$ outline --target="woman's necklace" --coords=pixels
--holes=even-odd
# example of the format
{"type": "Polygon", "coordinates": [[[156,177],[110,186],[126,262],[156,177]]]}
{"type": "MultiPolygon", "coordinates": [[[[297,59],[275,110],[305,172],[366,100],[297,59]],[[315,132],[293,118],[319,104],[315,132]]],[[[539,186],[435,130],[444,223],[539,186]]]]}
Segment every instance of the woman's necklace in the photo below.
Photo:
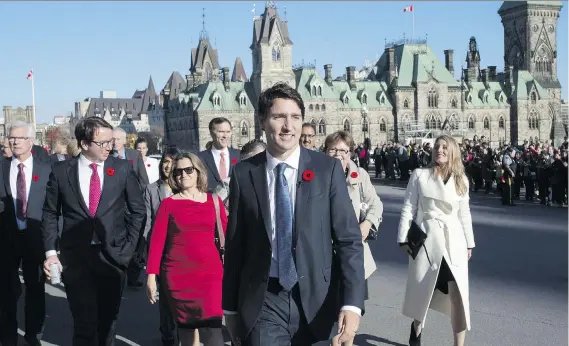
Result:
{"type": "Polygon", "coordinates": [[[183,198],[195,200],[197,198],[195,197],[201,196],[201,192],[197,192],[196,194],[192,194],[189,196],[184,195],[182,192],[177,193],[183,198]]]}

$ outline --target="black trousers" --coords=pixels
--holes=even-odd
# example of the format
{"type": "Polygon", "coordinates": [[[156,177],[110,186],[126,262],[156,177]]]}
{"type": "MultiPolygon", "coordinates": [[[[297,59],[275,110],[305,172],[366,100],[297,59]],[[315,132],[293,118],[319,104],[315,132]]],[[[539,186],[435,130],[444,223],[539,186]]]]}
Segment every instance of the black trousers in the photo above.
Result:
{"type": "Polygon", "coordinates": [[[535,186],[534,182],[533,177],[529,176],[530,177],[524,177],[524,182],[526,190],[525,199],[528,200],[533,200],[534,198],[535,190],[535,186]]]}
{"type": "Polygon", "coordinates": [[[127,271],[127,277],[128,283],[134,283],[138,281],[140,277],[141,273],[146,262],[147,247],[146,241],[141,232],[138,243],[132,258],[129,264],[127,271]]]}
{"type": "Polygon", "coordinates": [[[62,276],[65,286],[69,305],[74,322],[72,346],[112,346],[115,342],[116,324],[125,283],[125,270],[110,263],[102,252],[100,246],[92,246],[87,253],[76,255],[70,258],[62,257],[63,270],[62,276]]]}
{"type": "Polygon", "coordinates": [[[505,205],[509,205],[513,204],[513,185],[512,178],[508,177],[504,177],[505,181],[502,185],[502,204],[505,205]]]}
{"type": "Polygon", "coordinates": [[[165,285],[162,285],[158,276],[157,278],[159,297],[160,297],[158,302],[159,308],[160,331],[163,341],[174,341],[176,333],[176,325],[171,311],[166,298],[165,285]]]}
{"type": "Polygon", "coordinates": [[[283,345],[300,346],[307,346],[312,345],[319,346],[330,345],[330,340],[316,340],[313,334],[310,330],[302,308],[298,284],[290,291],[284,291],[278,281],[278,279],[270,278],[261,312],[257,322],[243,344],[245,346],[265,346],[270,345],[279,346],[283,345]]]}
{"type": "Polygon", "coordinates": [[[25,314],[24,323],[25,332],[27,336],[40,338],[43,331],[46,313],[45,286],[45,276],[43,272],[43,264],[45,257],[45,253],[43,249],[41,230],[37,229],[26,229],[21,231],[17,234],[13,234],[13,247],[11,251],[10,272],[9,277],[10,285],[10,289],[7,293],[10,298],[5,309],[5,316],[6,330],[9,335],[16,336],[18,327],[17,316],[17,305],[21,292],[18,271],[21,265],[25,286],[24,309],[25,314]]]}

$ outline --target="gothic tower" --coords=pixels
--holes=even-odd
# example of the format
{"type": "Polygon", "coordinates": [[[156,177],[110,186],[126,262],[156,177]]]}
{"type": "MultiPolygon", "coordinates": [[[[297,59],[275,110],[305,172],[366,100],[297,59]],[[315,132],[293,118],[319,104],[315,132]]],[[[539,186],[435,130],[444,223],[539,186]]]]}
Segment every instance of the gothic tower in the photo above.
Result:
{"type": "Polygon", "coordinates": [[[477,82],[480,76],[480,55],[477,47],[477,43],[475,37],[471,37],[469,43],[469,50],[467,51],[467,55],[466,59],[467,67],[466,80],[468,83],[477,82]]]}
{"type": "Polygon", "coordinates": [[[252,74],[250,79],[253,84],[256,96],[257,98],[263,90],[278,82],[285,82],[291,86],[296,88],[295,77],[292,67],[292,42],[289,37],[288,26],[287,22],[281,20],[278,14],[276,6],[273,1],[267,1],[264,12],[261,16],[255,18],[253,28],[253,41],[250,47],[252,53],[253,69],[252,74]]]}
{"type": "Polygon", "coordinates": [[[191,61],[190,74],[186,76],[188,88],[192,88],[194,86],[216,80],[219,80],[220,76],[220,68],[218,56],[218,50],[213,48],[210,42],[208,33],[205,27],[205,13],[202,13],[202,31],[200,32],[199,41],[197,48],[192,48],[191,55],[191,61]]]}
{"type": "Polygon", "coordinates": [[[556,35],[558,29],[557,25],[562,5],[562,1],[505,1],[498,12],[502,19],[504,30],[504,60],[505,66],[512,66],[521,70],[528,70],[545,88],[561,88],[557,76],[557,42],[556,35]]]}

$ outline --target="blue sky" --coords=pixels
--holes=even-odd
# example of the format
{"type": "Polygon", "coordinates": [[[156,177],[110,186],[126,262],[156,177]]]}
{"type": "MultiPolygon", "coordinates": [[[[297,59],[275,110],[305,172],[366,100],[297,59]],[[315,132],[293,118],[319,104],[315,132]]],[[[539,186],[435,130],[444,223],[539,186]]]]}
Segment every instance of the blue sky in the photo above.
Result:
{"type": "MultiPolygon", "coordinates": [[[[74,109],[74,102],[89,97],[98,97],[100,90],[116,90],[119,97],[131,97],[135,89],[145,89],[151,74],[157,91],[161,90],[172,71],[176,70],[186,75],[190,66],[190,50],[195,47],[202,27],[202,8],[205,7],[207,29],[212,43],[218,49],[220,64],[232,69],[236,56],[242,57],[247,74],[251,73],[252,8],[254,3],[258,16],[264,8],[264,2],[106,2],[1,2],[0,41],[0,105],[23,106],[31,104],[31,86],[25,75],[34,67],[37,122],[51,122],[53,116],[67,114],[74,109]]],[[[503,70],[503,31],[500,16],[496,13],[502,2],[310,2],[276,2],[282,19],[286,8],[293,48],[293,63],[315,62],[321,74],[325,63],[332,63],[334,77],[343,74],[347,65],[362,66],[365,58],[372,60],[383,52],[385,41],[412,36],[412,15],[401,11],[412,3],[415,7],[415,36],[427,36],[429,45],[444,62],[444,49],[455,49],[455,77],[460,78],[460,65],[464,64],[469,37],[476,36],[483,66],[497,65],[499,72],[503,70]]],[[[567,100],[568,71],[567,2],[564,3],[558,26],[558,74],[563,88],[563,98],[567,100]]]]}

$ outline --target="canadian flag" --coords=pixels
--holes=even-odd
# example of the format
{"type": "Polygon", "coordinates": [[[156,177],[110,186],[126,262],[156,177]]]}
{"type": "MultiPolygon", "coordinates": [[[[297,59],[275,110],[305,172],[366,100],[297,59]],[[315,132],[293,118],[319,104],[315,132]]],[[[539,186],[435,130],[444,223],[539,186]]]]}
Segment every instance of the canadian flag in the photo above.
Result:
{"type": "Polygon", "coordinates": [[[403,12],[413,12],[413,5],[410,6],[403,9],[403,12]]]}
{"type": "Polygon", "coordinates": [[[33,69],[31,69],[28,74],[27,76],[27,80],[30,80],[33,76],[33,69]]]}

